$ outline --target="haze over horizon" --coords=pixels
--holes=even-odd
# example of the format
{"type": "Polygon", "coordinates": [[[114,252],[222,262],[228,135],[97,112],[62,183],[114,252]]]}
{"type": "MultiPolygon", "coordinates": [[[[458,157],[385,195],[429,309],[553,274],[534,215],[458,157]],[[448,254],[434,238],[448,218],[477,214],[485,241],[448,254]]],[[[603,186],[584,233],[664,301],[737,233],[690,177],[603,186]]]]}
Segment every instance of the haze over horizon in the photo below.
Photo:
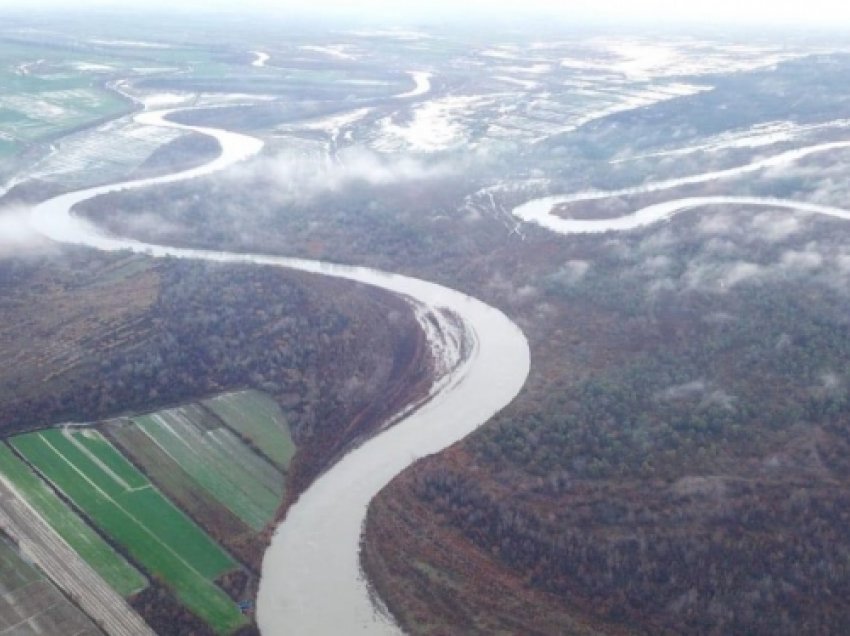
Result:
{"type": "MultiPolygon", "coordinates": [[[[836,0],[813,0],[804,4],[796,0],[780,0],[770,3],[769,10],[764,3],[751,0],[719,0],[698,5],[667,0],[648,0],[639,4],[620,0],[577,0],[567,3],[550,0],[468,0],[459,11],[457,3],[446,0],[435,0],[424,6],[401,3],[388,0],[365,0],[358,2],[343,0],[318,0],[307,5],[293,0],[278,2],[271,0],[212,0],[208,2],[189,0],[178,5],[159,0],[144,4],[144,10],[195,11],[237,13],[265,12],[279,16],[288,14],[315,18],[389,22],[407,22],[421,20],[464,21],[484,19],[507,20],[514,18],[557,19],[574,24],[633,23],[644,25],[666,25],[680,23],[710,25],[778,26],[843,30],[850,22],[850,6],[836,0]]],[[[80,2],[69,0],[44,0],[37,5],[40,11],[59,9],[79,11],[91,8],[126,10],[126,4],[113,0],[87,0],[80,2]]],[[[25,8],[32,10],[32,5],[21,0],[11,0],[2,4],[6,9],[25,8]]]]}

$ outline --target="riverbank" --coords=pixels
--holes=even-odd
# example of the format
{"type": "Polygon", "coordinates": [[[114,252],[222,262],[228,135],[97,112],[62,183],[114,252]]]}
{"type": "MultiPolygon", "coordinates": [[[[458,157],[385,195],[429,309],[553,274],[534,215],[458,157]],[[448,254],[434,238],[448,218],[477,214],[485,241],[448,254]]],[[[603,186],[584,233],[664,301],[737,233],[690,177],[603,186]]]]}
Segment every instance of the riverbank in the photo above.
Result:
{"type": "MultiPolygon", "coordinates": [[[[266,556],[258,601],[258,622],[263,633],[274,634],[294,629],[300,634],[321,633],[359,625],[377,632],[395,632],[392,621],[375,611],[374,601],[360,573],[359,556],[360,534],[369,501],[391,478],[421,455],[436,452],[458,440],[488,420],[517,394],[529,370],[528,346],[520,330],[500,312],[464,294],[425,281],[364,268],[343,266],[301,259],[152,245],[105,235],[71,213],[72,206],[102,194],[180,181],[216,172],[258,153],[263,143],[251,137],[210,128],[178,124],[165,119],[172,111],[140,113],[136,118],[145,124],[175,127],[216,137],[222,149],[221,155],[211,163],[174,174],[99,187],[62,195],[33,207],[30,219],[35,230],[52,240],[107,251],[129,251],[153,256],[217,262],[278,266],[360,282],[412,298],[432,323],[443,326],[438,331],[446,335],[456,331],[455,321],[444,310],[460,318],[473,345],[466,360],[451,371],[429,402],[387,430],[347,455],[303,494],[273,538],[266,556]]],[[[459,358],[458,352],[444,349],[440,355],[459,358]]]]}

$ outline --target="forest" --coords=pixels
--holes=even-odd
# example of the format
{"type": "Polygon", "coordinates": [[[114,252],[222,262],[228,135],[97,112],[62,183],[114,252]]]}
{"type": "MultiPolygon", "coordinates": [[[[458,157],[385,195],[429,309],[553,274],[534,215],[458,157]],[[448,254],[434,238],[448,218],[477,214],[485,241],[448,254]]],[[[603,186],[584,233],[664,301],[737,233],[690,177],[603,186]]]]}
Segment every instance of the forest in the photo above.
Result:
{"type": "MultiPolygon", "coordinates": [[[[752,232],[766,213],[723,210],[700,210],[665,227],[609,241],[584,262],[568,261],[540,285],[562,343],[535,346],[537,369],[520,398],[482,430],[444,456],[422,461],[389,486],[370,508],[363,561],[396,615],[414,633],[428,633],[456,623],[458,607],[476,607],[467,633],[489,633],[497,627],[520,624],[522,633],[589,630],[593,633],[697,633],[815,634],[840,632],[850,619],[847,606],[847,492],[850,444],[848,282],[842,262],[846,232],[836,221],[807,219],[782,239],[752,232]],[[527,594],[546,611],[527,617],[485,601],[496,583],[469,583],[493,567],[502,593],[527,594]],[[397,591],[410,584],[441,610],[429,618],[422,604],[397,591]],[[465,563],[452,563],[441,544],[449,541],[465,563]],[[397,553],[417,554],[413,565],[400,560],[397,553]],[[550,626],[560,610],[571,617],[550,626]]],[[[781,212],[771,211],[776,226],[788,221],[781,212]]]]}
{"type": "MultiPolygon", "coordinates": [[[[717,633],[798,634],[840,633],[850,621],[847,599],[847,482],[850,472],[850,357],[850,263],[846,222],[776,209],[721,206],[686,211],[680,217],[635,232],[563,237],[514,221],[510,206],[547,193],[626,187],[703,171],[728,169],[804,142],[779,141],[767,152],[745,146],[659,158],[638,155],[777,120],[799,125],[839,118],[847,102],[839,87],[847,76],[847,58],[813,56],[773,68],[719,78],[713,91],[604,118],[530,148],[516,149],[516,171],[503,173],[526,180],[512,190],[483,170],[454,165],[441,171],[424,161],[414,177],[397,177],[386,184],[359,176],[318,173],[328,181],[302,190],[283,156],[227,178],[172,185],[147,194],[119,193],[87,202],[80,212],[115,232],[155,242],[273,253],[368,265],[408,273],[467,291],[504,311],[526,332],[532,351],[532,373],[516,401],[476,434],[440,455],[418,461],[372,502],[363,539],[362,567],[395,617],[410,633],[637,634],[717,633]],[[533,181],[538,174],[553,175],[544,186],[533,181]]],[[[846,153],[838,151],[758,174],[633,196],[610,197],[561,211],[590,218],[624,214],[659,200],[714,194],[788,196],[845,206],[846,153]]],[[[276,377],[260,365],[256,381],[288,404],[276,377]]],[[[823,141],[832,131],[806,135],[805,144],[823,141]]]]}
{"type": "Polygon", "coordinates": [[[8,318],[0,332],[0,342],[15,364],[6,365],[0,379],[0,421],[5,435],[64,421],[89,421],[168,406],[233,389],[253,388],[267,392],[285,409],[303,456],[296,463],[292,497],[332,458],[382,421],[386,413],[427,388],[432,360],[407,303],[379,291],[274,268],[222,265],[67,249],[48,256],[5,260],[0,267],[0,308],[8,318]],[[35,338],[44,344],[36,350],[25,345],[35,338]]]}

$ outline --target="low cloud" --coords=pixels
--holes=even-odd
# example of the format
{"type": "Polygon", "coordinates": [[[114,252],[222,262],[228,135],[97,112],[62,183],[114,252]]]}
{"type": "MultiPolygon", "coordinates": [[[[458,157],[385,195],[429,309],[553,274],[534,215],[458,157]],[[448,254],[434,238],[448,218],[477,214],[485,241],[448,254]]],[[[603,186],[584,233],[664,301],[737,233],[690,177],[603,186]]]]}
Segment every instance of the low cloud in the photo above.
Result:
{"type": "Polygon", "coordinates": [[[850,191],[846,176],[850,161],[850,152],[843,150],[833,150],[828,153],[813,155],[800,162],[768,168],[762,174],[761,179],[769,190],[776,191],[777,186],[784,197],[792,198],[835,207],[846,207],[850,191]]]}
{"type": "Polygon", "coordinates": [[[707,236],[722,236],[739,238],[743,240],[767,243],[775,243],[783,241],[800,232],[805,226],[801,219],[810,215],[796,211],[780,209],[761,212],[755,215],[743,214],[734,214],[726,212],[706,213],[700,218],[697,224],[697,231],[701,234],[707,236]]]}
{"type": "Polygon", "coordinates": [[[584,278],[590,268],[590,264],[586,261],[582,260],[569,260],[552,275],[552,279],[559,283],[571,286],[576,284],[584,278]]]}
{"type": "Polygon", "coordinates": [[[488,289],[513,305],[526,305],[536,301],[540,295],[539,289],[529,284],[517,286],[511,280],[500,272],[496,271],[490,278],[486,285],[488,289]]]}
{"type": "Polygon", "coordinates": [[[683,276],[685,287],[694,290],[706,290],[725,291],[745,282],[753,282],[763,277],[766,272],[766,268],[758,264],[745,261],[732,261],[730,262],[707,262],[691,263],[683,276]]]}
{"type": "Polygon", "coordinates": [[[674,292],[678,288],[676,283],[672,278],[665,277],[652,280],[649,283],[647,289],[648,294],[652,297],[667,292],[674,292]]]}
{"type": "Polygon", "coordinates": [[[319,194],[338,192],[359,185],[382,187],[410,182],[435,180],[462,173],[462,166],[450,161],[427,162],[413,157],[397,156],[390,158],[362,149],[351,149],[340,153],[335,159],[324,157],[305,158],[288,152],[253,162],[232,172],[230,178],[241,182],[255,180],[272,183],[274,192],[281,201],[307,202],[319,194]]]}
{"type": "Polygon", "coordinates": [[[820,379],[822,388],[827,391],[833,391],[839,388],[842,384],[841,378],[835,372],[826,371],[821,374],[820,379]]]}
{"type": "Polygon", "coordinates": [[[733,241],[723,238],[714,238],[705,243],[703,250],[704,253],[713,257],[717,257],[734,258],[739,252],[739,246],[733,241]]]}
{"type": "Polygon", "coordinates": [[[709,212],[701,215],[697,224],[697,229],[699,233],[708,236],[730,234],[740,228],[740,220],[730,214],[721,212],[713,213],[709,212]]]}
{"type": "Polygon", "coordinates": [[[790,250],[786,251],[782,254],[780,262],[782,267],[798,271],[812,271],[821,268],[824,262],[824,256],[813,249],[805,250],[790,250]]]}
{"type": "Polygon", "coordinates": [[[667,402],[675,402],[687,400],[699,400],[699,409],[714,406],[733,411],[736,398],[721,388],[716,387],[704,380],[696,380],[690,382],[671,386],[657,392],[653,397],[657,400],[667,402]]]}
{"type": "Polygon", "coordinates": [[[29,211],[22,207],[10,207],[0,211],[0,257],[25,256],[37,252],[44,252],[52,249],[53,244],[42,236],[33,230],[29,222],[29,211]]]}
{"type": "Polygon", "coordinates": [[[662,401],[676,401],[701,396],[706,390],[706,383],[702,380],[698,380],[682,384],[671,386],[656,393],[655,398],[662,401]]]}
{"type": "Polygon", "coordinates": [[[673,259],[665,255],[659,255],[650,257],[643,262],[643,267],[648,274],[660,274],[668,271],[673,266],[673,259]]]}
{"type": "Polygon", "coordinates": [[[138,236],[145,237],[153,241],[162,240],[167,240],[170,236],[178,235],[187,231],[184,227],[165,219],[158,214],[151,212],[136,213],[138,214],[126,215],[122,222],[125,226],[123,232],[129,236],[138,236]]]}
{"type": "Polygon", "coordinates": [[[715,389],[705,395],[700,405],[701,407],[716,406],[729,411],[734,411],[735,407],[734,404],[737,398],[722,389],[715,389]]]}
{"type": "Polygon", "coordinates": [[[811,386],[809,390],[810,394],[817,398],[824,399],[831,397],[844,395],[846,391],[845,381],[843,377],[833,371],[825,370],[817,378],[817,383],[811,386]]]}
{"type": "Polygon", "coordinates": [[[800,243],[799,239],[807,229],[807,215],[776,210],[738,216],[725,213],[706,215],[695,224],[700,240],[692,242],[686,258],[675,256],[676,244],[670,244],[668,230],[662,230],[645,238],[632,248],[628,257],[635,265],[632,275],[643,284],[649,297],[665,292],[688,291],[724,293],[742,285],[772,284],[793,281],[804,281],[829,287],[846,295],[850,293],[850,250],[833,237],[800,243]],[[783,248],[782,243],[787,240],[793,241],[795,246],[783,248]]]}
{"type": "Polygon", "coordinates": [[[725,325],[736,322],[738,319],[735,315],[722,311],[715,311],[705,315],[702,319],[706,324],[715,325],[725,325]]]}
{"type": "Polygon", "coordinates": [[[753,217],[751,224],[751,228],[756,235],[766,241],[773,243],[782,241],[797,233],[801,230],[802,226],[799,218],[793,214],[789,214],[781,215],[774,212],[763,212],[753,217]]]}

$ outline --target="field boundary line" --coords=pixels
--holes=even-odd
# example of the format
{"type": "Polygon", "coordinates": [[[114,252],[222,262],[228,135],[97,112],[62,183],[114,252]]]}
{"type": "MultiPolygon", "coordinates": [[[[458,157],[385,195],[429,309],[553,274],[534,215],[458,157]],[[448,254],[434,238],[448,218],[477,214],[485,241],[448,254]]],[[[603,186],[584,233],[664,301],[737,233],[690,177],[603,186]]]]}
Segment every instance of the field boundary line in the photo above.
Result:
{"type": "Polygon", "coordinates": [[[110,468],[90,450],[77,440],[69,428],[63,426],[62,431],[63,436],[73,445],[85,455],[103,471],[121,486],[126,491],[130,491],[132,486],[128,483],[110,468]]]}
{"type": "Polygon", "coordinates": [[[0,636],[13,633],[12,630],[24,624],[28,623],[34,619],[56,607],[58,607],[62,604],[61,600],[65,600],[60,594],[61,601],[55,601],[45,608],[38,612],[38,614],[32,615],[19,621],[0,632],[0,636]]]}
{"type": "Polygon", "coordinates": [[[45,581],[54,586],[91,620],[95,626],[108,634],[119,636],[156,636],[152,630],[122,596],[116,591],[86,562],[30,503],[6,476],[0,473],[0,503],[8,503],[8,508],[0,505],[0,526],[17,542],[19,552],[31,560],[45,576],[45,581]],[[82,593],[78,586],[87,585],[87,593],[82,593]]]}
{"type": "MultiPolygon", "coordinates": [[[[113,498],[95,484],[68,459],[52,446],[48,440],[44,439],[45,444],[63,461],[67,464],[95,489],[101,493],[103,497],[129,518],[147,534],[151,537],[178,561],[208,584],[218,589],[220,589],[209,579],[184,560],[180,555],[149,528],[140,521],[113,498]]],[[[163,499],[170,504],[182,514],[186,515],[181,511],[163,495],[163,499]]],[[[70,495],[69,499],[74,500],[70,495]]],[[[57,483],[57,487],[62,488],[57,483]]],[[[230,555],[226,555],[232,559],[230,555]]]]}

